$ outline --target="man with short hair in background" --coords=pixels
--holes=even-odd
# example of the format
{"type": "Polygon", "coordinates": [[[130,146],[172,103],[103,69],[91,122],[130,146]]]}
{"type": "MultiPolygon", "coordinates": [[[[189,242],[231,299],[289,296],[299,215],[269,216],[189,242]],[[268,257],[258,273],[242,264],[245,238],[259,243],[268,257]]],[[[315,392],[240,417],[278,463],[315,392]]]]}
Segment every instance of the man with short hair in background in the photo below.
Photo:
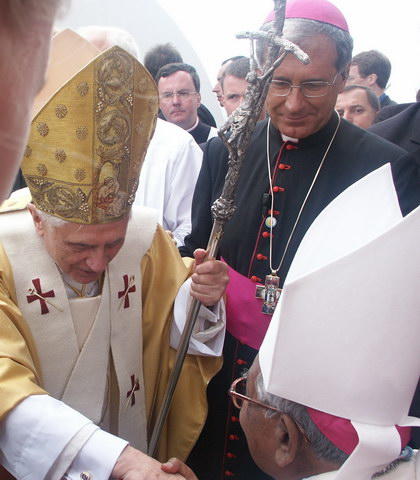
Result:
{"type": "Polygon", "coordinates": [[[242,103],[248,84],[246,77],[250,70],[250,58],[244,57],[229,62],[224,70],[224,72],[220,80],[223,98],[223,105],[228,116],[242,103]]]}
{"type": "Polygon", "coordinates": [[[376,115],[380,108],[379,101],[375,94],[369,87],[356,85],[349,85],[338,95],[336,105],[335,107],[340,116],[351,123],[365,129],[369,128],[373,123],[376,115]]]}
{"type": "Polygon", "coordinates": [[[161,67],[156,76],[156,80],[158,87],[160,102],[160,108],[166,120],[177,125],[190,133],[198,144],[206,143],[208,139],[217,135],[217,129],[201,122],[197,114],[197,110],[201,103],[200,88],[200,80],[197,71],[190,65],[183,63],[173,63],[161,67]]]}
{"type": "Polygon", "coordinates": [[[377,96],[379,100],[381,108],[390,105],[396,105],[396,102],[392,101],[389,96],[385,93],[391,72],[391,64],[388,58],[383,54],[376,50],[370,50],[358,54],[352,58],[348,77],[346,85],[363,85],[369,87],[377,96]]]}
{"type": "Polygon", "coordinates": [[[228,65],[232,62],[247,57],[241,56],[234,56],[223,61],[218,71],[217,76],[217,81],[212,90],[216,95],[219,103],[222,108],[224,106],[224,102],[222,89],[221,84],[221,80],[223,76],[224,72],[228,65]]]}

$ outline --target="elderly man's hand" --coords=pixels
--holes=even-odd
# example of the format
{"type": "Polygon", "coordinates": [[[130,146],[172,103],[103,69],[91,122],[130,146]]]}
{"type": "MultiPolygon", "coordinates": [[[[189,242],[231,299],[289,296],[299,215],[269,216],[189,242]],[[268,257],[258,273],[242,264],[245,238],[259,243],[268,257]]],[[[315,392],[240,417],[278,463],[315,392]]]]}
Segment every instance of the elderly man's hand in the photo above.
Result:
{"type": "Polygon", "coordinates": [[[123,451],[117,461],[112,472],[111,479],[138,480],[185,480],[185,478],[179,474],[165,473],[162,469],[160,463],[143,453],[128,445],[123,451]]]}
{"type": "Polygon", "coordinates": [[[176,458],[172,458],[162,465],[161,469],[167,473],[178,473],[184,476],[186,480],[198,480],[198,479],[192,470],[180,460],[176,458]]]}
{"type": "Polygon", "coordinates": [[[223,262],[212,259],[207,261],[207,252],[201,248],[194,251],[195,264],[194,271],[192,276],[191,295],[200,301],[204,305],[209,307],[214,305],[222,298],[229,280],[227,266],[223,262]]]}

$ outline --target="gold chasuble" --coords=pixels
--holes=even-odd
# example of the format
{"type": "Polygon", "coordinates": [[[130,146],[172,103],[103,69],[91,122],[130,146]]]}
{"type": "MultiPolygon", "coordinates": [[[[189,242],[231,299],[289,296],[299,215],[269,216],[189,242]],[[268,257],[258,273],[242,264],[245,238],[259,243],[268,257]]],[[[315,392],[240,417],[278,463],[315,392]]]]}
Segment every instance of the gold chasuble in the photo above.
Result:
{"type": "MultiPolygon", "coordinates": [[[[107,318],[96,318],[81,349],[79,348],[68,302],[60,273],[38,238],[28,211],[0,215],[3,246],[0,251],[0,338],[1,358],[0,380],[1,390],[0,415],[4,415],[20,401],[32,394],[48,393],[70,405],[110,432],[127,439],[135,446],[143,450],[147,448],[146,429],[150,436],[160,406],[176,352],[168,346],[174,299],[182,283],[188,278],[191,259],[182,259],[169,236],[159,227],[148,209],[141,209],[130,221],[125,244],[119,253],[109,265],[106,273],[98,313],[107,318]],[[140,367],[129,370],[118,363],[126,357],[131,343],[143,348],[142,358],[136,362],[140,367]],[[141,230],[143,239],[150,237],[150,243],[143,256],[133,264],[132,259],[142,247],[138,234],[141,230]],[[121,323],[125,313],[136,308],[130,318],[134,328],[126,327],[121,323]],[[121,262],[135,271],[137,266],[139,275],[121,269],[121,262]],[[144,411],[131,412],[136,405],[146,406],[144,411]],[[107,279],[116,278],[115,286],[107,279]],[[104,289],[109,289],[111,293],[107,296],[104,289]],[[129,330],[131,338],[124,334],[129,330]],[[16,304],[22,308],[23,316],[16,304]]],[[[163,461],[172,456],[186,458],[201,430],[207,411],[206,388],[209,381],[221,366],[221,358],[193,356],[188,355],[186,360],[167,423],[160,442],[159,459],[163,461]]]]}
{"type": "MultiPolygon", "coordinates": [[[[0,421],[27,396],[46,393],[66,403],[105,429],[129,441],[134,447],[145,451],[159,410],[175,355],[169,344],[174,301],[181,286],[190,274],[191,260],[183,260],[168,234],[158,226],[156,213],[148,209],[132,209],[142,163],[155,126],[158,107],[157,91],[153,79],[138,61],[119,47],[112,47],[68,77],[67,83],[49,89],[53,94],[38,105],[21,167],[37,210],[66,222],[84,225],[112,224],[126,218],[131,213],[124,244],[104,270],[101,291],[93,300],[68,299],[62,275],[37,232],[28,211],[19,209],[23,199],[0,215],[0,421]]],[[[201,430],[207,411],[206,389],[209,381],[221,366],[221,357],[187,356],[159,448],[159,460],[165,460],[173,455],[185,460],[201,430]]],[[[70,62],[58,63],[73,51],[68,49],[56,57],[60,73],[70,62]]],[[[54,70],[50,66],[47,82],[54,83],[54,70]]]]}

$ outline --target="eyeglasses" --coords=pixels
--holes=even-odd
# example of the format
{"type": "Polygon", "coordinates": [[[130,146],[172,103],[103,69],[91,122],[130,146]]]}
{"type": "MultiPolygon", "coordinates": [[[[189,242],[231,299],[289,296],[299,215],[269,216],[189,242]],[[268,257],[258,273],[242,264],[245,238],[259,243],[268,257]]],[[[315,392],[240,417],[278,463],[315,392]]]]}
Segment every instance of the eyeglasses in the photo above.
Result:
{"type": "MultiPolygon", "coordinates": [[[[253,399],[241,392],[246,392],[246,383],[247,377],[240,377],[233,382],[228,392],[230,396],[235,407],[239,409],[243,406],[243,402],[247,401],[254,404],[277,413],[285,413],[281,410],[273,407],[255,399],[253,399]]],[[[305,441],[309,442],[307,435],[303,428],[294,420],[295,425],[303,436],[305,441]]]]}
{"type": "Polygon", "coordinates": [[[327,95],[329,88],[334,85],[337,78],[339,72],[338,71],[331,82],[321,81],[315,81],[303,82],[299,85],[292,85],[289,81],[283,80],[271,80],[270,88],[272,95],[277,96],[288,96],[293,88],[300,88],[303,95],[307,98],[312,98],[321,97],[327,95]]]}
{"type": "Polygon", "coordinates": [[[182,99],[186,99],[192,96],[197,95],[198,92],[194,91],[182,90],[174,92],[163,92],[159,97],[163,100],[172,100],[172,99],[175,95],[182,99]]]}
{"type": "Polygon", "coordinates": [[[246,387],[246,383],[247,377],[240,377],[233,382],[228,392],[231,398],[233,403],[236,408],[241,409],[244,401],[248,401],[255,404],[267,409],[280,413],[282,413],[281,410],[275,408],[255,399],[250,398],[249,396],[245,395],[246,387]]]}

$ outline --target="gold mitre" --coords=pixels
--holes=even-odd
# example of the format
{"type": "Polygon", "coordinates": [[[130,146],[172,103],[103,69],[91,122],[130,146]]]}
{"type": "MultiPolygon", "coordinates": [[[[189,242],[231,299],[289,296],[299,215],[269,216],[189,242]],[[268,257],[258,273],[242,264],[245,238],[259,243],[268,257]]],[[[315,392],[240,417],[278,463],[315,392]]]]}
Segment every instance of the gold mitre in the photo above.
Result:
{"type": "Polygon", "coordinates": [[[129,210],[134,201],[141,167],[151,137],[155,127],[158,108],[158,98],[155,84],[151,76],[136,59],[119,47],[113,47],[98,56],[61,87],[38,112],[32,121],[30,135],[22,166],[24,176],[32,195],[33,203],[42,211],[71,222],[87,224],[107,223],[122,218],[129,210]]]}

